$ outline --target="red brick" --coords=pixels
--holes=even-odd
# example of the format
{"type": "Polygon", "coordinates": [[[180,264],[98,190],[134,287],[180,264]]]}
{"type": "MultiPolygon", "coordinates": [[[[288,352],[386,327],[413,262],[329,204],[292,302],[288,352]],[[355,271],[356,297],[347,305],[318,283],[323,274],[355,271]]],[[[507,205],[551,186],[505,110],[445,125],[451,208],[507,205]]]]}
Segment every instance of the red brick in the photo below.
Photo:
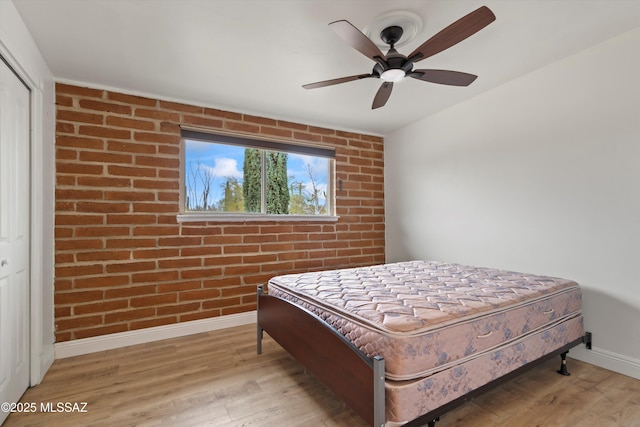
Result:
{"type": "Polygon", "coordinates": [[[208,246],[201,246],[203,247],[183,248],[181,250],[181,256],[183,257],[204,256],[220,254],[223,250],[220,248],[212,248],[208,246]]]}
{"type": "Polygon", "coordinates": [[[321,135],[304,132],[301,132],[297,131],[293,133],[293,138],[297,140],[313,142],[319,142],[323,139],[321,135]]]}
{"type": "Polygon", "coordinates": [[[96,187],[100,187],[104,188],[109,187],[131,187],[131,180],[126,178],[99,177],[94,177],[91,176],[87,177],[78,177],[78,186],[96,187]]]}
{"type": "Polygon", "coordinates": [[[113,301],[75,305],[73,308],[74,315],[78,315],[95,313],[99,313],[107,311],[111,311],[121,309],[128,307],[128,300],[115,300],[113,301]]]}
{"type": "Polygon", "coordinates": [[[235,305],[239,305],[241,303],[241,299],[238,297],[232,297],[228,298],[221,298],[207,301],[203,302],[203,309],[218,308],[222,308],[235,305]]]}
{"type": "Polygon", "coordinates": [[[75,233],[76,237],[85,237],[108,236],[128,236],[130,231],[129,227],[98,226],[93,227],[77,227],[75,233]]]}
{"type": "Polygon", "coordinates": [[[226,111],[215,109],[209,108],[205,108],[204,113],[206,115],[214,116],[219,117],[226,118],[224,119],[241,120],[242,118],[242,114],[233,112],[226,111]]]}
{"type": "Polygon", "coordinates": [[[56,328],[61,330],[65,330],[100,325],[102,322],[102,316],[98,315],[90,316],[80,317],[76,316],[72,318],[64,318],[56,320],[56,328]]]}
{"type": "Polygon", "coordinates": [[[155,122],[145,120],[126,118],[114,116],[107,116],[106,121],[106,125],[111,126],[133,129],[153,131],[156,127],[155,122]]]}
{"type": "Polygon", "coordinates": [[[103,292],[96,290],[91,290],[89,291],[59,292],[56,292],[54,296],[55,303],[60,305],[69,304],[74,304],[92,301],[97,301],[103,299],[103,292]]]}
{"type": "Polygon", "coordinates": [[[194,267],[198,267],[202,266],[202,260],[199,258],[189,258],[179,257],[181,258],[166,259],[162,259],[158,260],[158,268],[163,269],[181,269],[194,267]]]}
{"type": "Polygon", "coordinates": [[[177,225],[160,225],[156,226],[135,226],[133,229],[133,236],[148,236],[150,235],[155,236],[159,236],[176,235],[179,228],[177,225]]]}
{"type": "Polygon", "coordinates": [[[111,103],[109,102],[100,101],[88,99],[79,99],[79,106],[86,109],[90,110],[101,111],[120,114],[125,114],[129,115],[132,113],[132,109],[130,106],[111,103]]]}
{"type": "Polygon", "coordinates": [[[104,123],[104,116],[101,114],[89,113],[85,113],[76,111],[66,110],[59,110],[56,115],[57,120],[65,121],[86,123],[95,124],[100,124],[100,125],[104,123]]]}
{"type": "Polygon", "coordinates": [[[78,151],[69,149],[62,149],[58,148],[55,155],[57,160],[77,160],[78,156],[78,151]]]}
{"type": "Polygon", "coordinates": [[[219,276],[223,273],[221,268],[207,268],[205,269],[185,269],[180,271],[180,277],[183,279],[205,278],[209,278],[219,276]]]}
{"type": "Polygon", "coordinates": [[[240,286],[241,281],[239,277],[224,277],[218,278],[203,281],[203,287],[208,288],[219,288],[236,286],[240,286]]]}
{"type": "Polygon", "coordinates": [[[103,244],[101,239],[76,239],[69,240],[57,239],[55,245],[56,251],[74,250],[103,249],[103,244]]]}
{"type": "Polygon", "coordinates": [[[248,122],[257,123],[263,125],[273,126],[277,126],[277,121],[273,119],[262,117],[245,114],[243,114],[243,121],[248,122]]]}
{"type": "Polygon", "coordinates": [[[293,134],[291,130],[274,127],[265,126],[261,126],[260,129],[260,133],[262,134],[276,136],[286,138],[291,138],[293,134]]]}
{"type": "Polygon", "coordinates": [[[106,248],[138,248],[156,246],[156,239],[126,238],[113,238],[106,240],[106,248]]]}
{"type": "Polygon", "coordinates": [[[173,305],[158,307],[157,310],[157,314],[160,316],[171,314],[185,313],[195,311],[199,309],[201,304],[198,302],[192,302],[194,303],[189,303],[173,305]]]}
{"type": "Polygon", "coordinates": [[[223,120],[205,117],[188,115],[184,115],[183,120],[185,124],[189,124],[199,126],[211,128],[222,128],[223,124],[223,120]]]}
{"type": "Polygon", "coordinates": [[[104,90],[93,89],[60,83],[56,83],[55,88],[57,94],[61,94],[78,95],[86,97],[103,98],[104,90]]]}
{"type": "Polygon", "coordinates": [[[136,167],[122,166],[109,165],[107,170],[110,175],[120,176],[137,177],[155,177],[157,174],[155,169],[149,168],[136,167]]]}
{"type": "Polygon", "coordinates": [[[154,249],[135,250],[132,254],[134,259],[157,259],[164,258],[179,257],[179,249],[168,249],[152,248],[154,249]]]}
{"type": "Polygon", "coordinates": [[[138,262],[134,262],[110,264],[106,265],[106,271],[111,274],[113,273],[134,272],[154,270],[157,264],[153,261],[140,261],[138,262]]]}
{"type": "MultiPolygon", "coordinates": [[[[151,201],[155,200],[155,196],[152,192],[134,191],[105,191],[104,196],[105,201],[151,201]]],[[[135,218],[136,216],[132,214],[131,218],[135,218]]]]}
{"type": "Polygon", "coordinates": [[[201,107],[195,106],[179,103],[160,100],[159,104],[159,108],[164,109],[178,111],[197,114],[202,114],[205,108],[201,107]]]}
{"type": "Polygon", "coordinates": [[[160,294],[171,292],[175,292],[198,289],[202,286],[200,281],[181,281],[179,282],[175,282],[159,284],[157,287],[159,295],[160,294]]]}
{"type": "Polygon", "coordinates": [[[76,258],[78,262],[89,261],[100,261],[123,260],[128,260],[130,257],[130,253],[127,251],[93,251],[89,252],[80,252],[76,254],[76,258]]]}
{"type": "Polygon", "coordinates": [[[134,188],[153,189],[168,189],[179,190],[179,182],[175,181],[165,180],[153,180],[136,179],[134,182],[134,188]]]}
{"type": "Polygon", "coordinates": [[[56,106],[61,107],[69,107],[73,106],[73,98],[68,96],[57,94],[55,104],[56,102],[56,106]]]}
{"type": "Polygon", "coordinates": [[[228,130],[236,132],[251,133],[258,134],[260,130],[260,126],[241,122],[234,122],[228,121],[230,122],[224,122],[224,128],[228,130]]]}
{"type": "Polygon", "coordinates": [[[64,189],[56,189],[55,194],[56,200],[64,200],[68,199],[73,200],[83,200],[81,199],[89,200],[102,199],[103,193],[102,191],[85,189],[86,190],[64,189]]]}
{"type": "Polygon", "coordinates": [[[136,283],[147,282],[162,282],[176,280],[178,279],[179,272],[175,270],[169,270],[167,271],[157,271],[142,273],[136,273],[132,274],[132,282],[136,283]]]}
{"type": "Polygon", "coordinates": [[[119,139],[131,139],[131,131],[122,129],[115,129],[110,127],[92,126],[84,125],[86,126],[80,126],[78,132],[80,135],[93,136],[102,138],[119,139]]]}
{"type": "Polygon", "coordinates": [[[140,297],[132,298],[130,299],[130,303],[132,307],[144,307],[160,305],[164,304],[168,304],[177,302],[177,293],[168,293],[166,294],[156,295],[140,297]]]}
{"type": "Polygon", "coordinates": [[[179,122],[180,118],[180,114],[173,112],[161,111],[153,109],[148,109],[136,108],[134,115],[137,117],[148,118],[158,120],[162,120],[170,122],[179,122]]]}
{"type": "Polygon", "coordinates": [[[176,144],[180,143],[180,135],[165,134],[161,133],[141,132],[134,132],[134,138],[136,141],[161,143],[176,144]]]}
{"type": "Polygon", "coordinates": [[[107,147],[109,151],[118,151],[123,152],[136,153],[155,154],[157,150],[155,146],[151,144],[146,144],[132,143],[120,141],[107,141],[107,147]]]}
{"type": "Polygon", "coordinates": [[[79,158],[81,161],[88,162],[114,163],[131,164],[134,158],[130,155],[119,154],[99,152],[88,151],[84,151],[79,153],[79,158]]]}
{"type": "Polygon", "coordinates": [[[178,168],[180,165],[180,160],[175,158],[161,157],[139,156],[141,155],[135,157],[135,163],[136,165],[156,167],[163,168],[178,168]]]}
{"type": "Polygon", "coordinates": [[[153,107],[157,105],[157,100],[149,98],[125,94],[114,92],[107,92],[107,98],[110,100],[116,101],[128,104],[140,105],[149,107],[153,107]]]}
{"type": "Polygon", "coordinates": [[[248,304],[246,305],[241,305],[235,306],[229,305],[225,305],[220,311],[223,316],[227,316],[231,314],[235,314],[242,313],[252,310],[256,310],[256,305],[254,304],[248,304]]]}
{"type": "Polygon", "coordinates": [[[103,172],[103,166],[90,164],[58,162],[56,165],[56,172],[60,174],[87,175],[101,175],[103,172]]]}
{"type": "Polygon", "coordinates": [[[111,313],[107,313],[105,316],[105,323],[112,323],[116,322],[129,321],[135,319],[146,318],[155,316],[155,308],[144,308],[142,309],[136,309],[123,311],[119,311],[111,313]]]}
{"type": "Polygon", "coordinates": [[[145,285],[143,286],[125,286],[117,287],[105,291],[105,299],[121,298],[126,297],[136,296],[143,295],[149,295],[155,293],[155,285],[145,285]]]}
{"type": "Polygon", "coordinates": [[[105,202],[87,201],[83,201],[76,204],[76,209],[78,212],[99,213],[125,213],[130,211],[130,205],[127,203],[105,202]]]}
{"type": "Polygon", "coordinates": [[[203,289],[201,290],[187,291],[179,292],[179,301],[181,302],[185,301],[202,300],[206,300],[220,296],[220,291],[217,289],[203,289]]]}
{"type": "Polygon", "coordinates": [[[59,266],[55,268],[55,274],[56,278],[63,277],[68,277],[88,275],[95,274],[103,274],[103,266],[99,264],[95,264],[93,265],[83,265],[63,266],[59,266]]]}

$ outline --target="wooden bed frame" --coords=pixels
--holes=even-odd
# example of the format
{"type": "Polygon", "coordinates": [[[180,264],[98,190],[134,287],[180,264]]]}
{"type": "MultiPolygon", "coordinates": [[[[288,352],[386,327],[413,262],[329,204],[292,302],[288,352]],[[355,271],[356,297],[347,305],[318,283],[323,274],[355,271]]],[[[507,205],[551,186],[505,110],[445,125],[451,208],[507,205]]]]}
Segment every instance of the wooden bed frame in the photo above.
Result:
{"type": "MultiPolygon", "coordinates": [[[[340,333],[316,315],[304,308],[277,297],[264,293],[263,286],[259,286],[257,300],[257,353],[262,354],[262,339],[264,331],[280,345],[313,375],[373,427],[384,427],[386,423],[385,404],[385,379],[384,358],[378,356],[371,358],[366,356],[340,333]]],[[[566,355],[570,349],[583,342],[590,346],[590,333],[511,372],[411,421],[403,426],[410,427],[427,425],[433,427],[440,416],[490,389],[555,356],[561,355],[561,367],[558,372],[564,375],[569,375],[566,368],[566,355]]]]}

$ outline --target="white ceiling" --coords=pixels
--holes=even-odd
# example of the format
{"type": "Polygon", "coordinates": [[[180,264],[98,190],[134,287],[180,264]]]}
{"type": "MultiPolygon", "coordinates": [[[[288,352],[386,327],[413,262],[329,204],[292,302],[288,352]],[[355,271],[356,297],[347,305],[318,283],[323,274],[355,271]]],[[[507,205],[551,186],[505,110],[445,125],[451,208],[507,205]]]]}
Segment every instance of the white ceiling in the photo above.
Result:
{"type": "Polygon", "coordinates": [[[272,0],[13,0],[55,77],[59,81],[109,88],[125,92],[321,126],[382,135],[491,89],[508,81],[612,37],[640,26],[640,0],[272,0]],[[419,63],[418,68],[442,68],[477,74],[479,78],[467,88],[437,85],[412,79],[397,83],[387,105],[377,110],[371,110],[371,103],[381,81],[377,79],[366,79],[308,91],[300,87],[306,83],[370,72],[374,63],[342,41],[327,24],[345,18],[361,30],[386,12],[401,10],[415,13],[423,20],[423,28],[412,41],[397,50],[406,55],[438,31],[482,5],[488,6],[497,17],[495,22],[461,43],[419,63]]]}

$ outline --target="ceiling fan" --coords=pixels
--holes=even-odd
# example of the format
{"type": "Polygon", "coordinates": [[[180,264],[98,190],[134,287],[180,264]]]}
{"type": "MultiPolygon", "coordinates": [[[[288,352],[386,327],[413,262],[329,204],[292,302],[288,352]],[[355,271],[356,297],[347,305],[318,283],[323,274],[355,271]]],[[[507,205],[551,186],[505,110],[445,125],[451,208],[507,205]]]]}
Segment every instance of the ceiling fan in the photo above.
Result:
{"type": "Polygon", "coordinates": [[[381,32],[380,37],[390,48],[385,56],[380,50],[367,36],[346,20],[341,20],[330,23],[330,27],[345,41],[362,54],[376,62],[370,74],[361,74],[302,85],[305,90],[333,85],[366,78],[380,78],[384,81],[373,99],[372,109],[376,109],[385,105],[391,94],[393,84],[408,76],[418,80],[447,85],[460,86],[468,86],[476,79],[476,75],[455,71],[431,69],[413,69],[414,64],[449,48],[469,37],[484,28],[497,18],[487,6],[482,6],[448,26],[429,39],[407,56],[400,54],[394,47],[403,34],[403,29],[398,26],[391,26],[386,28],[381,32]]]}

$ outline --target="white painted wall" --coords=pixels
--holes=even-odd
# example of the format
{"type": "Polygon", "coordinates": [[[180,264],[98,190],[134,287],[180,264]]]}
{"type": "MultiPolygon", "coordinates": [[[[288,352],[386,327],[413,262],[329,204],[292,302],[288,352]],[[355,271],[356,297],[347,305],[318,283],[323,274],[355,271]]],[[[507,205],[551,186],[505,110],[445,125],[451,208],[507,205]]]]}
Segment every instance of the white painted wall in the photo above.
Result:
{"type": "Polygon", "coordinates": [[[385,141],[385,175],[387,261],[423,258],[572,278],[582,284],[585,328],[593,332],[594,352],[576,348],[570,355],[639,378],[640,376],[640,83],[640,27],[515,80],[500,87],[386,136],[385,141]]]}
{"type": "Polygon", "coordinates": [[[54,200],[55,88],[53,77],[50,71],[11,0],[0,0],[0,54],[28,85],[31,89],[31,208],[31,338],[31,385],[38,384],[53,361],[54,355],[54,311],[53,298],[54,200]]]}

